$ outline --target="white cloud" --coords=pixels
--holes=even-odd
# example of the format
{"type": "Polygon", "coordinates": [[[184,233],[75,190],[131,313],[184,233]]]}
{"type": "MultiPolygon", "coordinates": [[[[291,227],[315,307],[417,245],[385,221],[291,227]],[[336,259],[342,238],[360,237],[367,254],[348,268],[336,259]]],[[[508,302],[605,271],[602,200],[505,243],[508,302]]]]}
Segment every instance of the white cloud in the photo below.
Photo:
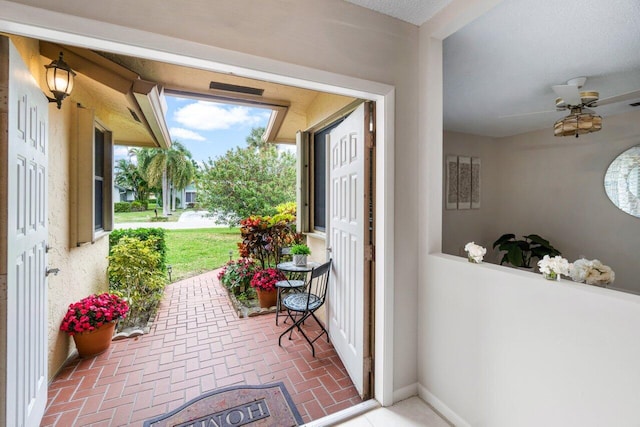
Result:
{"type": "Polygon", "coordinates": [[[242,125],[246,126],[259,125],[263,120],[263,116],[262,112],[252,114],[251,109],[241,106],[232,106],[224,105],[203,101],[198,101],[178,109],[174,115],[174,119],[179,123],[189,129],[204,130],[214,130],[227,129],[236,125],[242,125]]]}
{"type": "Polygon", "coordinates": [[[114,146],[114,156],[119,157],[124,157],[128,156],[129,148],[130,147],[124,146],[114,146]]]}
{"type": "Polygon", "coordinates": [[[203,141],[207,139],[198,133],[184,128],[173,127],[169,129],[171,137],[180,140],[203,141]]]}

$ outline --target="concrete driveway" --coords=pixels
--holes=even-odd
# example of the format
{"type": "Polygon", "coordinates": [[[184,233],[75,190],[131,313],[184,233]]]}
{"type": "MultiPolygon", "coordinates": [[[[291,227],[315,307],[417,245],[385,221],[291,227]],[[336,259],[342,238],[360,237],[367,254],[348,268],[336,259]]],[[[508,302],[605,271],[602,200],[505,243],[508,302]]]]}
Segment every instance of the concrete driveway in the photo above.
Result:
{"type": "Polygon", "coordinates": [[[185,211],[180,216],[177,222],[146,222],[120,223],[114,224],[114,229],[133,228],[147,228],[180,229],[218,228],[229,227],[225,224],[217,224],[215,217],[210,217],[208,211],[185,211]]]}

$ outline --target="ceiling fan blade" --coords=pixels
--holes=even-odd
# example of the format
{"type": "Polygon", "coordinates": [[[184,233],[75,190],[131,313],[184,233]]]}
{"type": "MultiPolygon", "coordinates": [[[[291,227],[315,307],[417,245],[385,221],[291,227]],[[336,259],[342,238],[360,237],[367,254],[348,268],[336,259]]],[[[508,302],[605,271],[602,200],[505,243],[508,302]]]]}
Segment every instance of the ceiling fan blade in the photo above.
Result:
{"type": "Polygon", "coordinates": [[[601,106],[614,103],[621,102],[638,98],[640,98],[640,90],[630,92],[610,97],[599,100],[596,103],[597,106],[601,106]]]}
{"type": "Polygon", "coordinates": [[[520,113],[508,115],[502,115],[497,118],[501,119],[505,119],[521,117],[525,117],[535,115],[544,114],[555,113],[559,110],[554,109],[554,110],[537,111],[535,112],[520,113]]]}
{"type": "Polygon", "coordinates": [[[551,87],[557,95],[564,100],[567,105],[581,105],[581,100],[580,93],[577,85],[555,85],[551,87]]]}

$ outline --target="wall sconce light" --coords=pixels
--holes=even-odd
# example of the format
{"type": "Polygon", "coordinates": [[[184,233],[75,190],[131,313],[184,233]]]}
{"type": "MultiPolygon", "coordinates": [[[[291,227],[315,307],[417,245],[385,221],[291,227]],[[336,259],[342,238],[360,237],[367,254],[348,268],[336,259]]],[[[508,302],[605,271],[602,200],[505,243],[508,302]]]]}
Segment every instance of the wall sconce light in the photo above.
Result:
{"type": "Polygon", "coordinates": [[[58,60],[53,60],[50,64],[45,66],[46,70],[46,80],[49,91],[54,95],[54,98],[47,97],[50,102],[57,102],[57,108],[60,109],[62,100],[70,94],[73,88],[74,82],[74,78],[76,74],[63,60],[63,54],[61,51],[58,60]]]}

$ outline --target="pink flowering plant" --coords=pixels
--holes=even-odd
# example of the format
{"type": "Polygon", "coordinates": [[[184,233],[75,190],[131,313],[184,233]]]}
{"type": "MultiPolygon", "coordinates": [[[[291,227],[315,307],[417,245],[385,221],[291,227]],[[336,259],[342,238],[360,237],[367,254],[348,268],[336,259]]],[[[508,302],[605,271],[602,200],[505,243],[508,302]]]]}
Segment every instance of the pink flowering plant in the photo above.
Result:
{"type": "Polygon", "coordinates": [[[125,317],[129,310],[129,305],[125,300],[113,294],[105,293],[98,295],[91,295],[77,302],[70,304],[68,310],[61,323],[60,330],[65,332],[72,336],[79,333],[88,332],[93,331],[103,325],[125,317]]]}
{"type": "Polygon", "coordinates": [[[274,268],[268,268],[266,269],[257,271],[251,280],[250,285],[255,289],[259,289],[263,291],[270,291],[275,290],[276,281],[285,280],[284,275],[278,270],[274,268]]]}
{"type": "Polygon", "coordinates": [[[229,261],[219,273],[218,278],[222,284],[230,290],[236,295],[243,293],[249,288],[250,282],[258,268],[255,261],[251,258],[241,258],[241,259],[229,261]]]}

